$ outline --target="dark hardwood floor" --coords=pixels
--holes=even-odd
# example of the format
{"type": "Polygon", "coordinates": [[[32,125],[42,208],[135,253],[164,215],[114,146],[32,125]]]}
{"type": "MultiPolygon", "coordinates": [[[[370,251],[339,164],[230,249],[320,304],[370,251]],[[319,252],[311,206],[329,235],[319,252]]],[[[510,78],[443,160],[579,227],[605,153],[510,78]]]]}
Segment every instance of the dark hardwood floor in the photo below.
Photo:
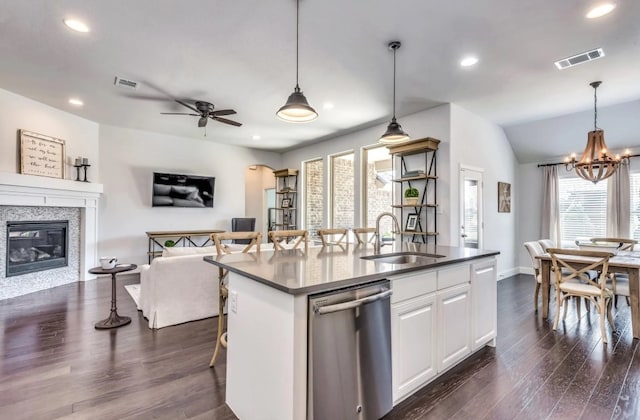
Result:
{"type": "MultiPolygon", "coordinates": [[[[122,286],[139,281],[136,275],[121,276],[118,282],[118,313],[134,318],[131,324],[114,330],[98,331],[92,325],[109,314],[110,283],[108,279],[63,286],[0,302],[0,321],[2,325],[2,346],[0,352],[0,419],[236,419],[225,403],[225,352],[214,370],[208,368],[216,331],[215,318],[152,331],[122,286]]],[[[614,313],[617,331],[606,346],[601,341],[597,314],[593,312],[578,319],[573,307],[556,334],[551,330],[551,320],[543,320],[533,310],[533,277],[521,275],[500,282],[498,286],[498,343],[496,349],[485,348],[437,381],[424,388],[395,408],[385,419],[605,419],[640,418],[640,367],[638,341],[632,339],[629,308],[622,299],[614,313]]]]}

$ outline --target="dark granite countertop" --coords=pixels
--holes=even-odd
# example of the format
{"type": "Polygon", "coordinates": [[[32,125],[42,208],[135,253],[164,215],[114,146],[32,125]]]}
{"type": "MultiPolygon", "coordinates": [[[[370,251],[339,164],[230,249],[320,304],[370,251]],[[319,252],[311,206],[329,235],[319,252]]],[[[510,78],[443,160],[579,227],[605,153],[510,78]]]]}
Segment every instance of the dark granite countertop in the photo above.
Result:
{"type": "Polygon", "coordinates": [[[418,244],[405,242],[400,246],[383,246],[379,254],[394,254],[400,252],[410,252],[445,255],[439,258],[426,258],[418,262],[406,264],[392,264],[361,258],[376,255],[374,247],[370,245],[360,245],[316,247],[310,247],[307,253],[301,250],[290,250],[274,252],[269,245],[264,245],[260,253],[236,253],[220,256],[205,256],[204,261],[255,280],[269,286],[293,295],[317,293],[366,283],[386,278],[392,275],[419,270],[439,267],[485,257],[498,255],[499,251],[479,250],[474,249],[418,244]]]}

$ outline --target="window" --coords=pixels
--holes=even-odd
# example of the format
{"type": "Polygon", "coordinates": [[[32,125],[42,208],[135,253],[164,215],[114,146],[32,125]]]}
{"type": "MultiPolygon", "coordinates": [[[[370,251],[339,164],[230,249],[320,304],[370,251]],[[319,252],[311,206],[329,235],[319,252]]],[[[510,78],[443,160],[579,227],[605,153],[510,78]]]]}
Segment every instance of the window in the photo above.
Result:
{"type": "Polygon", "coordinates": [[[305,215],[304,219],[305,227],[311,237],[318,237],[317,232],[323,225],[323,212],[324,204],[323,187],[324,167],[322,158],[317,160],[307,161],[303,163],[304,170],[303,174],[304,178],[305,210],[305,215]]]}
{"type": "Polygon", "coordinates": [[[352,151],[344,154],[331,156],[331,228],[352,228],[354,225],[355,207],[354,198],[354,159],[355,155],[352,151]]]}
{"type": "Polygon", "coordinates": [[[630,217],[631,215],[630,227],[631,237],[636,240],[640,241],[640,173],[630,173],[630,217]]]}
{"type": "Polygon", "coordinates": [[[563,242],[567,241],[572,242],[581,237],[606,237],[607,182],[601,182],[594,184],[580,178],[560,178],[559,182],[561,238],[563,242]]]}
{"type": "MultiPolygon", "coordinates": [[[[363,177],[365,187],[363,193],[363,227],[374,227],[378,215],[383,212],[390,212],[392,203],[392,163],[391,156],[385,146],[363,149],[363,177]]],[[[392,231],[392,222],[390,218],[384,218],[382,221],[381,231],[386,232],[392,231]]]]}

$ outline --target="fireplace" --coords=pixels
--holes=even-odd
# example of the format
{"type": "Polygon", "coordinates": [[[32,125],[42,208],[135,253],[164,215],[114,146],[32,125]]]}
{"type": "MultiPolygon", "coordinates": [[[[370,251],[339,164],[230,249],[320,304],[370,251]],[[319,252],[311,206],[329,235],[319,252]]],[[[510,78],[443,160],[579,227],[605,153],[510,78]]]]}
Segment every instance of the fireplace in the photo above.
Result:
{"type": "Polygon", "coordinates": [[[69,225],[68,221],[7,221],[7,236],[6,277],[14,276],[62,267],[66,267],[68,263],[68,231],[69,225]]]}

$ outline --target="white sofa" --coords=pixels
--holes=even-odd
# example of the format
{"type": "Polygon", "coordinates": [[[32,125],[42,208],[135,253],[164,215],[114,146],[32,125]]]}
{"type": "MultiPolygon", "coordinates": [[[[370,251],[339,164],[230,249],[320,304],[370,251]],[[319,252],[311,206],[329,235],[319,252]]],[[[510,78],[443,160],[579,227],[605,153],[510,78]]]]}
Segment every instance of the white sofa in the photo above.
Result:
{"type": "Polygon", "coordinates": [[[215,247],[187,247],[166,249],[161,257],[154,258],[151,263],[141,266],[140,277],[140,294],[138,304],[138,308],[149,321],[149,328],[161,328],[186,322],[210,317],[218,315],[219,296],[218,285],[218,268],[202,260],[205,255],[215,255],[215,247]]]}

